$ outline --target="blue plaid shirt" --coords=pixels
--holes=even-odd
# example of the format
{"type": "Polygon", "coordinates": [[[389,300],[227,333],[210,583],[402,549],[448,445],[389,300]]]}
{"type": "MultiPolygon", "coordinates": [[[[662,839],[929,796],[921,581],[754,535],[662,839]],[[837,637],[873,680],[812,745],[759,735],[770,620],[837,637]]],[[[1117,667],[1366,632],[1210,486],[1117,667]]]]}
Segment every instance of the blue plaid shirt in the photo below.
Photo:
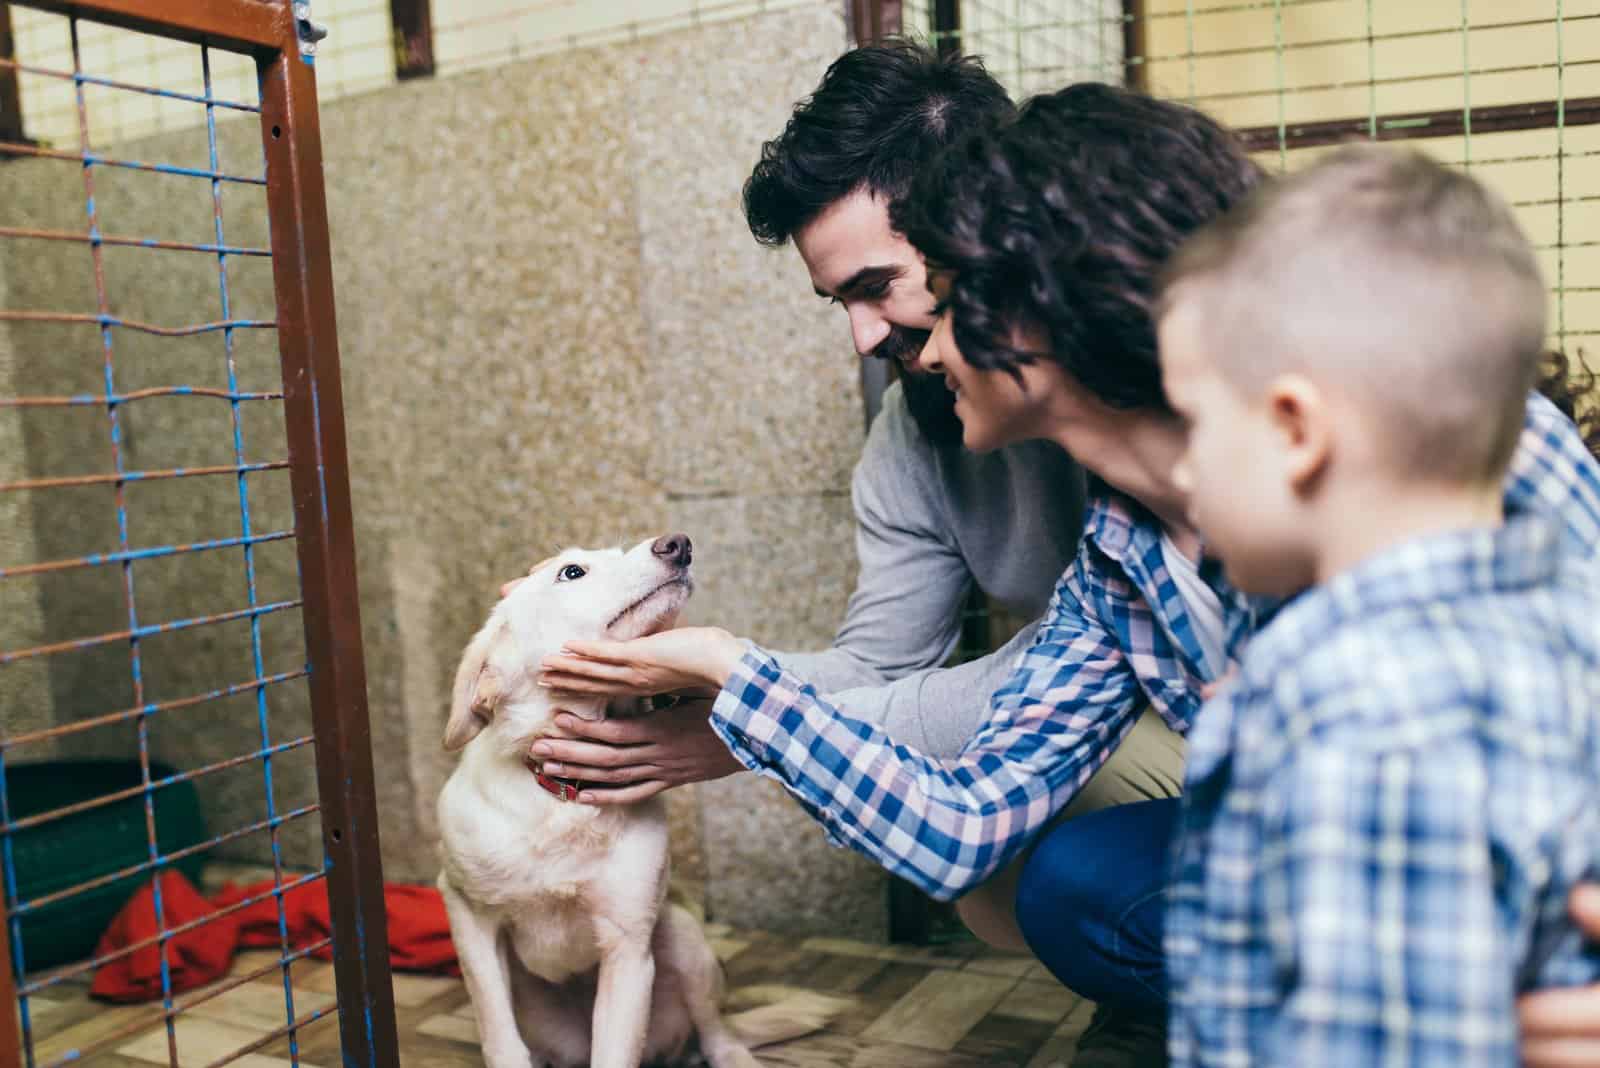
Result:
{"type": "MultiPolygon", "coordinates": [[[[744,766],[779,781],[824,828],[832,841],[855,848],[938,899],[950,899],[979,884],[1010,860],[1082,787],[1131,729],[1141,702],[1147,700],[1174,730],[1186,734],[1200,705],[1199,686],[1212,680],[1177,587],[1164,565],[1157,518],[1126,496],[1103,490],[1090,499],[1080,551],[1058,584],[1032,646],[1021,656],[1008,682],[992,696],[988,721],[956,758],[938,761],[896,743],[877,728],[845,714],[752,645],[716,700],[710,723],[744,766]]],[[[1600,547],[1600,470],[1569,421],[1542,397],[1534,396],[1506,488],[1508,508],[1536,508],[1558,515],[1571,541],[1587,556],[1600,547]]],[[[1273,607],[1238,593],[1208,561],[1201,574],[1221,599],[1231,661],[1273,607]]]]}
{"type": "Polygon", "coordinates": [[[1517,1063],[1514,998],[1529,988],[1590,982],[1600,976],[1600,948],[1585,948],[1566,914],[1566,895],[1600,857],[1600,568],[1559,551],[1557,529],[1540,516],[1422,539],[1377,555],[1288,604],[1250,645],[1236,678],[1206,708],[1191,730],[1183,812],[1165,931],[1174,1067],[1389,1065],[1512,1068],[1517,1063]]]}

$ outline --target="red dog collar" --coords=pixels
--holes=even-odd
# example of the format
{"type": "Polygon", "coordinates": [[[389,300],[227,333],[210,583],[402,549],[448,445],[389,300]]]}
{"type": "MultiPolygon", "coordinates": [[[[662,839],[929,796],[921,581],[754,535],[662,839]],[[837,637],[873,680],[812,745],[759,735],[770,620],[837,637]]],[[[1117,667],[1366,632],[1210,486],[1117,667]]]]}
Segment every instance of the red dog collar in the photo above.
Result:
{"type": "Polygon", "coordinates": [[[535,762],[528,760],[525,764],[533,774],[537,784],[546,791],[564,801],[576,801],[584,784],[580,781],[552,776],[543,772],[535,762]]]}

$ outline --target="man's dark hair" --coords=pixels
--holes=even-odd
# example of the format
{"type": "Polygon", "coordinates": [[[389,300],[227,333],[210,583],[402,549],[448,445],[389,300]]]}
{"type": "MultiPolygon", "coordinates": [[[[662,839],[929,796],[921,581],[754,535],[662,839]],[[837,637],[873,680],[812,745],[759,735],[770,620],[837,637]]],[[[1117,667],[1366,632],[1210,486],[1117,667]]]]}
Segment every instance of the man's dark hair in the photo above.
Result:
{"type": "Polygon", "coordinates": [[[1044,357],[1058,362],[1092,394],[1114,407],[1165,410],[1152,312],[1159,268],[1189,234],[1229,209],[1261,181],[1262,174],[1233,133],[1193,108],[1103,84],[1083,83],[1027,101],[1014,123],[963,140],[918,174],[907,193],[890,207],[892,222],[924,256],[930,269],[953,272],[949,303],[957,345],[974,368],[1016,371],[1019,365],[1044,357]],[[1015,327],[1032,324],[1044,329],[1047,352],[1028,352],[1015,345],[1015,327]]]}
{"type": "Polygon", "coordinates": [[[1014,116],[1014,108],[1006,93],[976,58],[957,55],[944,56],[910,41],[893,41],[848,51],[830,66],[817,90],[795,110],[780,137],[763,144],[761,158],[743,188],[744,211],[753,236],[764,245],[781,246],[831,204],[863,186],[888,201],[904,193],[915,174],[952,142],[972,131],[990,129],[1014,116]]]}

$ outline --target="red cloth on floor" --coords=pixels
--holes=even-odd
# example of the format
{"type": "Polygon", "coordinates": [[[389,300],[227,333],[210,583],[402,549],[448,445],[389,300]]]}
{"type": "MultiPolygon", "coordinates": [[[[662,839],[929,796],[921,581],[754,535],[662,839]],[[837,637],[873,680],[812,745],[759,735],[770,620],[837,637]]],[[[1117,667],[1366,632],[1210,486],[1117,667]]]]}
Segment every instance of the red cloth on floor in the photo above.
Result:
{"type": "MultiPolygon", "coordinates": [[[[167,930],[203,918],[260,894],[267,897],[177,935],[168,941],[168,964],[172,990],[176,993],[209,983],[225,975],[237,949],[279,946],[278,900],[271,880],[241,888],[229,883],[208,902],[179,871],[167,871],[159,877],[167,930]]],[[[459,973],[442,898],[436,888],[394,884],[385,887],[391,967],[397,970],[459,973]]],[[[95,973],[91,994],[118,1002],[150,1001],[162,997],[159,945],[152,944],[102,965],[95,973]]],[[[332,935],[332,925],[325,878],[290,889],[281,896],[290,950],[299,950],[332,935]]],[[[121,909],[99,941],[94,953],[97,958],[158,935],[151,882],[140,889],[121,909]]],[[[325,960],[332,958],[332,945],[317,950],[314,955],[325,960]]]]}

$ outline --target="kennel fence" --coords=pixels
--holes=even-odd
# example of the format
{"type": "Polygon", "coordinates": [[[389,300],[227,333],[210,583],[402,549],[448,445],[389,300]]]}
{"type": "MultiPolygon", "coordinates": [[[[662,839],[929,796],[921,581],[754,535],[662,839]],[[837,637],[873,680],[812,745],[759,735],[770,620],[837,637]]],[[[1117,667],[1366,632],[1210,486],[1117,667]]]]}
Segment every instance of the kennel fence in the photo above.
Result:
{"type": "MultiPolygon", "coordinates": [[[[28,0],[27,6],[60,18],[69,42],[66,69],[0,56],[0,67],[73,86],[77,147],[0,142],[1,168],[58,168],[58,177],[33,183],[76,196],[76,221],[59,213],[54,226],[0,219],[0,367],[24,388],[0,398],[8,453],[0,484],[7,515],[33,517],[0,542],[40,550],[26,559],[0,559],[0,703],[0,852],[5,920],[0,929],[0,1067],[53,1068],[115,1051],[154,1028],[165,1040],[150,1062],[223,1065],[266,1050],[299,1065],[305,1029],[336,1014],[333,1004],[297,1013],[291,969],[330,949],[343,1064],[398,1065],[381,875],[313,53],[308,7],[285,0],[28,0]],[[126,881],[150,884],[155,934],[96,957],[42,971],[29,966],[29,920],[126,881]],[[153,950],[160,959],[160,1007],[108,1014],[87,1043],[42,1043],[33,1007],[98,968],[153,950]],[[19,842],[132,804],[141,858],[41,894],[24,895],[19,842]],[[107,94],[152,94],[202,113],[203,156],[185,161],[137,159],[96,151],[91,108],[107,94]],[[173,940],[266,900],[277,907],[277,944],[268,963],[183,995],[173,987],[173,940]],[[254,837],[271,859],[271,888],[196,920],[169,924],[160,875],[254,837]],[[101,25],[183,45],[200,71],[203,92],[185,93],[100,74],[85,66],[80,26],[101,25]],[[103,755],[135,753],[136,782],[41,811],[8,790],[29,755],[103,755]],[[282,1023],[261,1025],[234,1049],[185,1052],[181,1026],[207,1002],[276,973],[282,977],[282,1023]],[[234,784],[256,789],[261,816],[223,830],[172,830],[173,798],[246,771],[234,784]],[[161,182],[160,196],[193,204],[194,234],[145,234],[135,208],[149,192],[117,186],[117,175],[161,182]],[[332,936],[292,945],[284,918],[287,893],[325,885],[332,917],[332,936]],[[210,275],[216,317],[185,300],[166,320],[138,309],[162,305],[151,295],[184,274],[180,261],[210,275]],[[211,419],[216,456],[149,464],[178,424],[191,430],[211,419]],[[193,756],[206,736],[235,748],[169,772],[153,761],[158,728],[168,749],[193,756]],[[231,63],[254,73],[256,101],[217,94],[214,70],[231,63]],[[321,822],[309,869],[292,873],[285,861],[293,834],[321,822]],[[315,796],[295,804],[284,797],[298,758],[315,757],[315,796]],[[246,310],[239,299],[252,263],[268,308],[246,310]],[[87,307],[24,306],[39,292],[79,294],[87,307]],[[202,536],[177,537],[177,518],[214,527],[202,536]],[[303,704],[310,728],[275,738],[303,704]],[[255,133],[237,122],[219,136],[219,111],[245,116],[255,133]],[[240,143],[260,146],[249,166],[232,157],[240,143]]],[[[27,203],[0,197],[0,216],[27,203]]],[[[57,774],[83,774],[81,764],[62,764],[57,774]]]]}

